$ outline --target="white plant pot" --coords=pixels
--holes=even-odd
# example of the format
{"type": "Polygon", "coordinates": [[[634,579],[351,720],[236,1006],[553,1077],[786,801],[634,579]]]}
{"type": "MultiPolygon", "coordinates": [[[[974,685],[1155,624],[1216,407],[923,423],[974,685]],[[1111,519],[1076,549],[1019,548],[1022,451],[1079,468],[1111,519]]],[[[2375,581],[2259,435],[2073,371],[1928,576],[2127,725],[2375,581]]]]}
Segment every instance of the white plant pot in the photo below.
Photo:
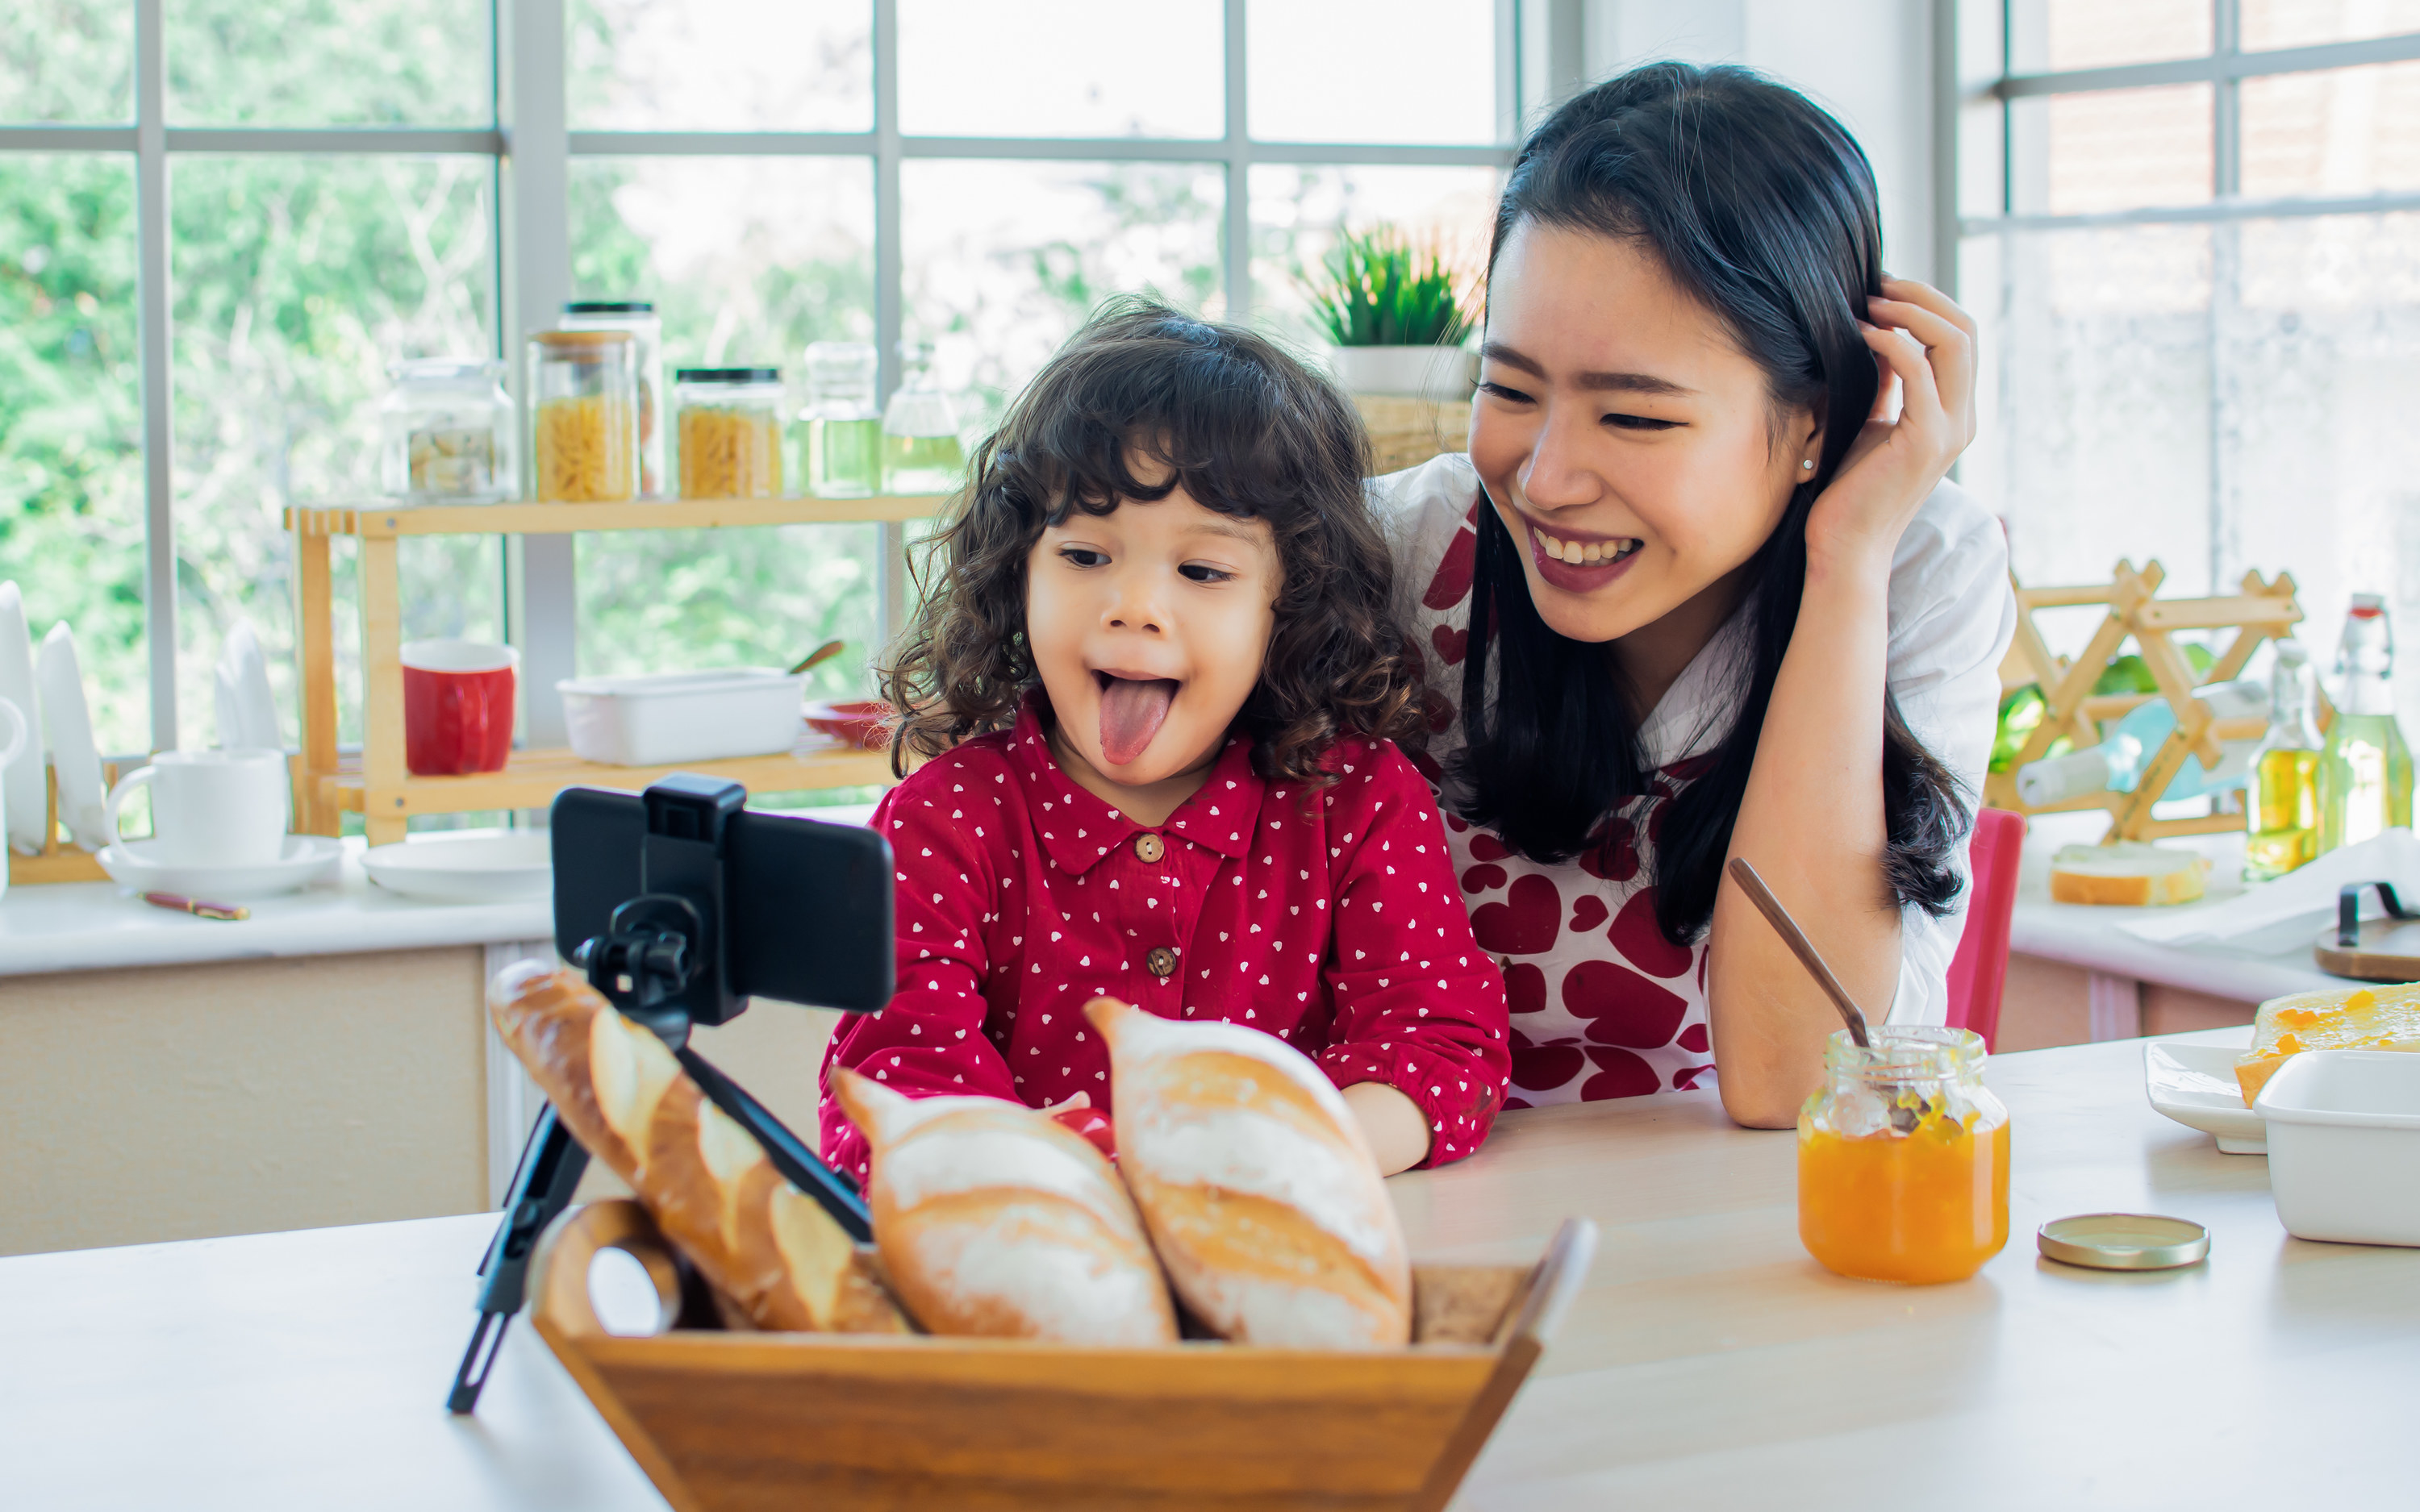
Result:
{"type": "Polygon", "coordinates": [[[1399,395],[1450,401],[1468,399],[1476,381],[1475,354],[1461,347],[1429,346],[1340,347],[1329,349],[1331,370],[1348,393],[1358,395],[1399,395]]]}

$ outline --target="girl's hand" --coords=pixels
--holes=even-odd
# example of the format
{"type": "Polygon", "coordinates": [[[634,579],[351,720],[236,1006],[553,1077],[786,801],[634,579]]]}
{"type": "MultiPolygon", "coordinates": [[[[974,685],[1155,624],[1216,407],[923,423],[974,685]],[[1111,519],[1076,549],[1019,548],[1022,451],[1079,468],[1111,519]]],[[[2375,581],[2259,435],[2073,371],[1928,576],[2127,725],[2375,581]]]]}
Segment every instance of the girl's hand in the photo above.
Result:
{"type": "Polygon", "coordinates": [[[1860,324],[1880,373],[1875,413],[1870,415],[1832,481],[1812,506],[1806,528],[1810,563],[1838,563],[1886,572],[1903,528],[1976,434],[1975,390],[1977,329],[1972,318],[1949,298],[1920,282],[1885,278],[1885,297],[1868,301],[1870,322],[1860,324]],[[1895,377],[1902,397],[1896,421],[1883,418],[1895,377]]]}

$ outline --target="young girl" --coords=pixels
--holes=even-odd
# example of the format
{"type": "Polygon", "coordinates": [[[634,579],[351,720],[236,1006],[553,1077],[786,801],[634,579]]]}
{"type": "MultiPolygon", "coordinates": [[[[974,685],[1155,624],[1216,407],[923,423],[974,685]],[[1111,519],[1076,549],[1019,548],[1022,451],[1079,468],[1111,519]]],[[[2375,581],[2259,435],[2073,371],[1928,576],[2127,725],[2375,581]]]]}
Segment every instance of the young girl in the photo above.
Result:
{"type": "MultiPolygon", "coordinates": [[[[1280,1036],[1314,1057],[1342,1090],[1387,1172],[1459,1158],[1478,1147],[1504,1099],[1508,1015],[1498,967],[1474,945],[1427,785],[1388,737],[1419,729],[1414,668],[1390,609],[1387,548],[1364,506],[1358,420],[1334,391],[1269,342],[1136,299],[1095,316],[1039,374],[976,456],[973,478],[937,543],[926,600],[884,686],[901,718],[893,757],[930,756],[876,810],[896,862],[897,994],[885,1011],[844,1025],[826,1057],[911,1094],[982,1094],[1048,1106],[1085,1092],[1097,1109],[1113,1104],[1107,1054],[1079,1010],[1094,995],[1111,995],[1170,1018],[1224,1019],[1280,1036]]],[[[825,1160],[863,1177],[865,1142],[828,1097],[820,1114],[825,1160]]]]}

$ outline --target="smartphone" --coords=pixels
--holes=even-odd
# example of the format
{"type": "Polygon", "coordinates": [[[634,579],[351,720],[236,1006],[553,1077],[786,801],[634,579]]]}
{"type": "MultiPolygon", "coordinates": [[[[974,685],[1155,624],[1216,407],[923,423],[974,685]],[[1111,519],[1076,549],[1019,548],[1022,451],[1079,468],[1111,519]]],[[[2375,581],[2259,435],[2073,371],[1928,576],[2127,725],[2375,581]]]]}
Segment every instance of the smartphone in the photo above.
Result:
{"type": "MultiPolygon", "coordinates": [[[[894,962],[892,871],[888,842],[867,827],[741,810],[729,817],[724,835],[721,920],[731,994],[852,1011],[879,1011],[892,996],[894,962]]],[[[570,787],[558,795],[551,811],[556,948],[567,960],[583,941],[604,934],[615,907],[645,891],[643,864],[647,821],[641,795],[570,787]]]]}

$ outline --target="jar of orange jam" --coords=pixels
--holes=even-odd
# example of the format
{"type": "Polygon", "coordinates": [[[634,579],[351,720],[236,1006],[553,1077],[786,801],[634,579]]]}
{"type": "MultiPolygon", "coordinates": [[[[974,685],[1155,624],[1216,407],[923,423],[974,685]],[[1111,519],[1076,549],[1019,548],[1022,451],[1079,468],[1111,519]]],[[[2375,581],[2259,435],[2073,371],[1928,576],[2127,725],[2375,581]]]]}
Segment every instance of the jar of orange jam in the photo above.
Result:
{"type": "Polygon", "coordinates": [[[2009,1137],[2008,1110],[1981,1081],[1987,1051],[1972,1030],[1913,1026],[1875,1028],[1869,1048],[1858,1047],[1845,1030],[1833,1032],[1826,1049],[1826,1085],[1803,1106],[1797,1128],[1799,1221],[1802,1242],[1815,1258],[1838,1274],[1913,1284],[1966,1279],[2004,1247],[2008,1233],[2009,1137]]]}

